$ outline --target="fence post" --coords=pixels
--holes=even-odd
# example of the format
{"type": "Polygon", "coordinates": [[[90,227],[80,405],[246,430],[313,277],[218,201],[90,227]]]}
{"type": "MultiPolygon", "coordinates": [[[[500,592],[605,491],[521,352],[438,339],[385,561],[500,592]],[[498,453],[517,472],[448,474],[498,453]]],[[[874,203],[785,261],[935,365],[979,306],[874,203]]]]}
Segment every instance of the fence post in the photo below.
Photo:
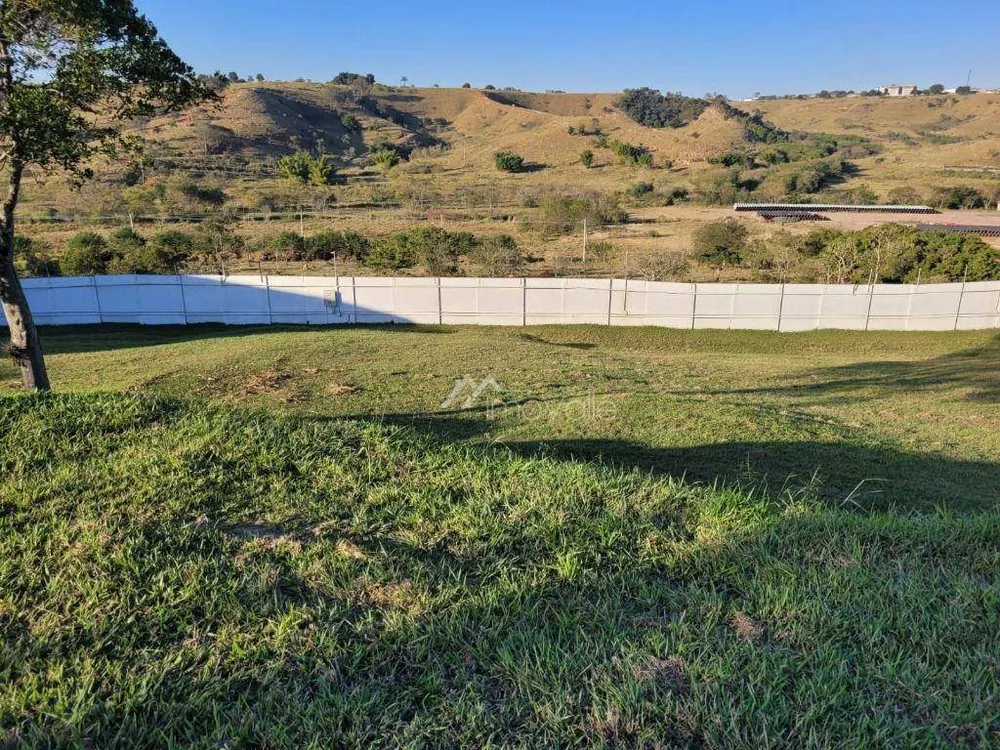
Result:
{"type": "Polygon", "coordinates": [[[956,312],[954,326],[953,330],[957,331],[964,299],[964,295],[967,279],[968,264],[967,263],[964,271],[958,304],[956,312]]]}
{"type": "Polygon", "coordinates": [[[265,293],[267,306],[268,320],[268,325],[273,324],[273,320],[272,307],[271,303],[270,294],[269,275],[265,275],[264,279],[265,283],[265,293]]]}
{"type": "Polygon", "coordinates": [[[188,325],[188,317],[186,303],[186,299],[183,276],[180,274],[176,274],[180,292],[181,299],[182,313],[185,325],[188,325]]]}
{"type": "Polygon", "coordinates": [[[586,266],[587,243],[588,237],[588,231],[587,233],[588,225],[586,217],[583,221],[583,248],[582,263],[586,266]]]}
{"type": "Polygon", "coordinates": [[[869,330],[871,312],[873,300],[874,292],[874,284],[870,282],[869,285],[869,298],[866,312],[866,316],[864,328],[865,332],[869,330]]]}
{"type": "Polygon", "coordinates": [[[777,321],[777,332],[781,332],[781,326],[783,314],[783,309],[785,294],[785,284],[783,281],[780,286],[780,290],[779,307],[777,321]]]}
{"type": "Polygon", "coordinates": [[[92,286],[93,286],[95,297],[95,302],[99,319],[99,323],[103,323],[103,314],[99,294],[99,290],[96,279],[96,275],[91,275],[92,286]]]}
{"type": "Polygon", "coordinates": [[[437,291],[438,313],[438,323],[440,326],[443,322],[443,314],[442,291],[442,281],[440,275],[437,279],[437,291]]]}
{"type": "Polygon", "coordinates": [[[691,313],[691,329],[694,330],[696,321],[697,300],[698,292],[698,287],[697,282],[694,282],[693,285],[692,308],[691,313]]]}
{"type": "Polygon", "coordinates": [[[527,278],[522,276],[522,327],[527,325],[526,319],[527,315],[527,278]]]}
{"type": "Polygon", "coordinates": [[[614,289],[613,286],[613,278],[608,278],[609,287],[608,304],[607,323],[608,327],[612,325],[612,316],[613,294],[614,289]]]}

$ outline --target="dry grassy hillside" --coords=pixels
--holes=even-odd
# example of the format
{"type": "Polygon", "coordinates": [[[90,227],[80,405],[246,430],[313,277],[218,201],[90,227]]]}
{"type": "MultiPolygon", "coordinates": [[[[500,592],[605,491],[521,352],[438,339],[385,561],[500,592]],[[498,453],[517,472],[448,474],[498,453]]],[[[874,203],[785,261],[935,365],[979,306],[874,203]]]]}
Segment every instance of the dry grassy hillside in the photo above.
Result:
{"type": "Polygon", "coordinates": [[[878,157],[858,161],[862,171],[858,176],[877,189],[908,185],[927,188],[947,182],[960,182],[988,188],[997,186],[1000,175],[1000,94],[976,94],[964,96],[952,95],[893,99],[850,97],[841,99],[820,99],[765,101],[741,105],[758,108],[774,123],[787,130],[858,135],[870,138],[882,147],[883,151],[878,157]]]}

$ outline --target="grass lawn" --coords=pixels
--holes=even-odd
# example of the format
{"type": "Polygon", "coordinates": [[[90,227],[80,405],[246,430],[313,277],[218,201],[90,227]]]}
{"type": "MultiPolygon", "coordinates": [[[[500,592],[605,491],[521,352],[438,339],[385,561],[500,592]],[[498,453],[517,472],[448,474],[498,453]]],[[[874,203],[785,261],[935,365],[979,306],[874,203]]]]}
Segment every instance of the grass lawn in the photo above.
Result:
{"type": "Polygon", "coordinates": [[[579,327],[528,328],[153,329],[105,328],[44,331],[56,395],[17,396],[13,368],[0,365],[0,486],[0,744],[96,747],[622,747],[988,747],[1000,742],[1000,338],[991,333],[927,334],[826,332],[798,334],[579,327]],[[443,403],[464,375],[498,383],[469,408],[443,403]]]}

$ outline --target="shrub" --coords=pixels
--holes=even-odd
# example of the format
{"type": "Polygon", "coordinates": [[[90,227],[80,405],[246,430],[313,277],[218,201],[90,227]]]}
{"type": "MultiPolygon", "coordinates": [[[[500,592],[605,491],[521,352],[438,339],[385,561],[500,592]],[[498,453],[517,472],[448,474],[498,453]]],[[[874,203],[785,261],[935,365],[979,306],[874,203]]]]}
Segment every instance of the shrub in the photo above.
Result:
{"type": "Polygon", "coordinates": [[[123,226],[113,231],[110,236],[108,242],[108,248],[110,253],[115,256],[129,254],[146,244],[145,238],[139,234],[132,228],[128,226],[123,226]]]}
{"type": "Polygon", "coordinates": [[[335,256],[341,259],[349,259],[364,262],[371,248],[371,244],[365,237],[354,231],[332,231],[326,230],[313,235],[306,240],[306,255],[308,259],[329,260],[335,256]]]}
{"type": "Polygon", "coordinates": [[[394,270],[420,265],[429,273],[439,275],[456,271],[459,257],[470,254],[476,247],[477,241],[471,233],[465,232],[452,233],[438,227],[425,226],[409,230],[394,233],[377,241],[368,255],[367,264],[373,267],[394,270]]]}
{"type": "Polygon", "coordinates": [[[679,280],[685,278],[689,273],[690,263],[681,253],[673,252],[667,252],[648,255],[641,259],[636,269],[636,275],[648,281],[658,281],[679,280]]]}
{"type": "Polygon", "coordinates": [[[609,146],[615,155],[617,163],[625,165],[640,166],[647,166],[651,167],[653,162],[651,153],[644,146],[640,146],[630,144],[616,140],[609,141],[609,146]]]}
{"type": "Polygon", "coordinates": [[[22,235],[17,235],[14,239],[14,249],[15,263],[18,274],[25,277],[53,277],[62,275],[59,262],[51,256],[49,245],[43,241],[22,235]]]}
{"type": "Polygon", "coordinates": [[[585,168],[589,168],[593,165],[594,161],[594,154],[592,150],[587,149],[580,153],[580,162],[585,168]]]}
{"type": "Polygon", "coordinates": [[[340,121],[345,130],[352,132],[356,132],[361,130],[361,125],[357,118],[352,113],[342,113],[340,116],[340,121]]]}
{"type": "Polygon", "coordinates": [[[304,237],[299,233],[292,231],[285,231],[271,238],[268,242],[270,249],[274,252],[275,256],[288,261],[297,261],[306,259],[306,242],[304,237]]]}
{"type": "Polygon", "coordinates": [[[989,202],[986,196],[977,189],[969,186],[960,185],[947,187],[937,187],[932,191],[930,205],[940,208],[951,209],[980,209],[988,206],[989,202]]]}
{"type": "Polygon", "coordinates": [[[588,243],[586,251],[588,261],[592,261],[603,262],[612,256],[615,251],[615,247],[610,241],[604,240],[596,240],[588,243]]]}
{"type": "Polygon", "coordinates": [[[307,152],[300,150],[290,154],[279,158],[276,165],[279,174],[283,177],[292,181],[299,182],[304,184],[309,181],[310,175],[310,170],[313,160],[312,156],[307,152]]]}
{"type": "Polygon", "coordinates": [[[603,224],[617,224],[627,222],[628,214],[620,205],[617,198],[597,198],[562,196],[558,197],[551,196],[542,200],[539,209],[539,228],[543,234],[566,234],[579,231],[584,220],[593,227],[603,224]]]}
{"type": "Polygon", "coordinates": [[[654,185],[649,182],[638,182],[628,188],[628,194],[634,198],[641,198],[653,192],[654,190],[654,185]]]}
{"type": "Polygon", "coordinates": [[[480,273],[489,276],[503,277],[520,275],[524,271],[525,260],[524,256],[513,237],[505,234],[482,239],[468,256],[480,273]]]}
{"type": "Polygon", "coordinates": [[[309,183],[316,186],[328,185],[332,182],[335,175],[335,169],[333,164],[327,155],[324,154],[312,160],[309,166],[308,177],[309,183]]]}
{"type": "Polygon", "coordinates": [[[385,172],[398,165],[401,161],[401,156],[397,150],[388,146],[382,146],[372,151],[369,155],[371,162],[385,172]]]}
{"type": "Polygon", "coordinates": [[[894,188],[889,191],[886,197],[886,203],[889,205],[921,205],[924,199],[919,191],[908,186],[894,188]]]}
{"type": "Polygon", "coordinates": [[[106,241],[103,236],[93,232],[82,232],[71,238],[67,243],[65,250],[60,259],[60,266],[67,275],[88,275],[105,273],[111,257],[106,241]]]}
{"type": "Polygon", "coordinates": [[[518,172],[522,170],[524,165],[523,157],[513,152],[507,151],[499,151],[494,154],[494,164],[495,168],[501,171],[512,173],[518,172]]]}
{"type": "Polygon", "coordinates": [[[471,88],[471,84],[467,82],[462,84],[461,88],[465,89],[469,89],[471,88]]]}
{"type": "Polygon", "coordinates": [[[148,241],[147,245],[152,248],[159,254],[168,259],[171,266],[175,267],[188,261],[195,249],[194,240],[190,234],[176,230],[166,230],[151,237],[148,241]]]}
{"type": "Polygon", "coordinates": [[[693,248],[695,256],[700,261],[711,264],[717,264],[726,263],[735,265],[741,262],[743,253],[747,246],[748,230],[744,225],[731,217],[720,221],[711,222],[703,225],[693,234],[693,248]]]}

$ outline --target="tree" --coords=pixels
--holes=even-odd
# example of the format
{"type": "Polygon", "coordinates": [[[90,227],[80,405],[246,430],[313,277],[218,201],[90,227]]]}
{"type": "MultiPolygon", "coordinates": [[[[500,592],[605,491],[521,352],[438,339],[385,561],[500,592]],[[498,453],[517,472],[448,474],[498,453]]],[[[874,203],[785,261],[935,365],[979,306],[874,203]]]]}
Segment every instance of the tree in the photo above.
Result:
{"type": "Polygon", "coordinates": [[[264,82],[265,80],[265,76],[261,73],[257,73],[255,77],[256,81],[259,82],[264,82]]]}
{"type": "Polygon", "coordinates": [[[972,93],[972,90],[970,86],[960,86],[956,88],[956,94],[963,95],[967,95],[972,93]]]}
{"type": "Polygon", "coordinates": [[[944,93],[945,88],[943,84],[938,83],[930,86],[927,90],[928,94],[935,95],[939,95],[944,93]]]}
{"type": "Polygon", "coordinates": [[[708,223],[703,225],[693,234],[693,247],[696,259],[711,264],[723,263],[738,264],[742,259],[742,254],[747,246],[748,230],[744,225],[732,218],[727,218],[722,220],[708,223]]]}
{"type": "Polygon", "coordinates": [[[461,88],[468,89],[470,89],[472,84],[467,82],[462,84],[461,88]]]}
{"type": "Polygon", "coordinates": [[[498,170],[512,173],[522,171],[524,163],[523,157],[513,152],[505,151],[499,151],[494,154],[494,165],[498,170]]]}
{"type": "Polygon", "coordinates": [[[37,331],[14,264],[15,213],[25,170],[32,165],[42,171],[60,169],[81,181],[93,175],[87,164],[92,156],[113,154],[134,144],[120,135],[120,125],[137,117],[146,117],[210,97],[208,89],[159,36],[154,26],[127,0],[4,0],[0,5],[0,169],[6,176],[6,189],[0,205],[0,295],[10,332],[9,353],[21,370],[23,386],[30,389],[49,389],[49,381],[37,331]]]}

